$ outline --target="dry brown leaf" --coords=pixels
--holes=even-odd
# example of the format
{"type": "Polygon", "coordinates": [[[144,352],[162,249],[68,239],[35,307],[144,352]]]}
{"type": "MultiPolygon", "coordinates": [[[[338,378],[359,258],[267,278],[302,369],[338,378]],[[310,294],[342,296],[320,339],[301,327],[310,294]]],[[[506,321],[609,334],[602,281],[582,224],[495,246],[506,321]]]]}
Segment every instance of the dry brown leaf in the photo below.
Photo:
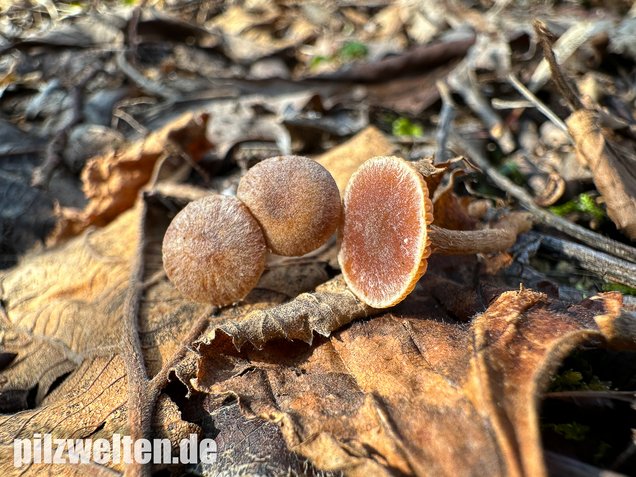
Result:
{"type": "Polygon", "coordinates": [[[361,164],[367,160],[376,156],[391,155],[396,148],[381,131],[374,126],[369,126],[344,143],[331,149],[315,159],[328,170],[333,175],[335,180],[342,195],[350,177],[361,164]]]}
{"type": "Polygon", "coordinates": [[[476,228],[477,221],[468,214],[467,207],[454,192],[455,176],[462,174],[464,172],[456,168],[449,174],[446,183],[437,188],[434,192],[432,200],[434,209],[434,224],[441,227],[453,230],[471,230],[476,228]]]}
{"type": "MultiPolygon", "coordinates": [[[[50,433],[59,438],[108,437],[114,432],[127,434],[127,383],[124,364],[118,354],[122,331],[122,316],[134,252],[138,240],[139,206],[122,214],[109,225],[92,233],[88,232],[56,248],[25,257],[19,266],[0,275],[0,284],[3,319],[0,323],[0,355],[14,357],[3,362],[0,371],[0,391],[3,396],[2,412],[13,412],[35,404],[37,408],[3,416],[0,427],[0,474],[14,476],[25,469],[13,469],[12,440],[18,437],[33,437],[33,432],[50,433]],[[51,390],[51,385],[71,372],[58,388],[51,390]],[[35,403],[29,402],[27,396],[36,387],[35,403]]],[[[201,306],[187,302],[164,279],[149,283],[141,306],[139,319],[140,335],[149,374],[154,375],[173,354],[194,320],[201,312],[201,306]]],[[[155,275],[161,267],[160,240],[170,219],[165,207],[150,207],[146,223],[150,238],[146,260],[149,275],[155,275]]],[[[174,403],[163,396],[159,401],[155,421],[175,443],[196,428],[183,422],[174,403]]],[[[58,471],[80,475],[110,471],[90,464],[86,467],[70,466],[58,471]]],[[[50,472],[49,467],[41,467],[42,472],[50,472]]]]}
{"type": "Polygon", "coordinates": [[[0,386],[1,393],[23,393],[39,385],[35,404],[39,404],[51,385],[57,378],[76,367],[85,357],[97,354],[115,353],[120,334],[120,317],[130,271],[130,262],[138,234],[134,228],[135,210],[123,214],[107,228],[84,235],[52,251],[25,257],[19,266],[0,275],[1,298],[7,320],[0,322],[2,351],[17,354],[12,364],[2,371],[3,380],[0,386]]]}
{"type": "Polygon", "coordinates": [[[298,45],[308,40],[316,34],[317,28],[304,18],[289,11],[283,12],[277,7],[270,3],[262,3],[260,7],[252,10],[248,7],[236,5],[231,6],[222,14],[215,17],[210,26],[218,29],[223,33],[228,55],[240,62],[253,62],[261,58],[272,55],[284,49],[298,45]],[[285,31],[285,35],[281,36],[280,31],[285,31]]]}
{"type": "Polygon", "coordinates": [[[124,211],[133,207],[139,192],[152,178],[156,165],[161,158],[183,154],[197,162],[212,147],[206,137],[207,114],[187,113],[142,140],[123,146],[117,150],[90,160],[82,172],[83,190],[89,201],[84,210],[65,208],[57,208],[58,221],[54,230],[48,240],[52,245],[65,239],[78,234],[92,225],[103,227],[124,211]]]}
{"type": "Polygon", "coordinates": [[[592,171],[594,184],[605,200],[608,216],[631,240],[636,240],[636,155],[634,151],[620,146],[611,140],[607,138],[600,126],[598,114],[592,110],[582,109],[573,113],[566,121],[570,133],[575,143],[577,158],[592,171]]]}
{"type": "Polygon", "coordinates": [[[268,342],[276,339],[299,340],[312,343],[314,332],[326,337],[333,331],[356,319],[374,314],[378,312],[358,300],[347,287],[342,277],[338,276],[316,288],[316,292],[299,294],[294,300],[270,308],[253,310],[238,317],[234,314],[213,325],[198,341],[202,344],[210,344],[214,341],[219,331],[232,338],[233,343],[238,349],[248,342],[258,349],[268,342]]]}
{"type": "MultiPolygon", "coordinates": [[[[416,292],[392,312],[369,320],[359,320],[328,338],[318,338],[313,346],[277,341],[259,350],[249,347],[238,353],[224,334],[207,335],[202,351],[195,388],[219,397],[238,395],[244,413],[278,423],[289,447],[307,457],[321,469],[345,471],[349,475],[391,475],[398,473],[422,475],[545,475],[537,416],[538,397],[563,357],[582,342],[602,342],[604,337],[597,321],[613,322],[621,305],[621,294],[611,292],[575,305],[549,299],[545,294],[523,290],[503,293],[469,325],[452,320],[441,311],[429,293],[416,292]]],[[[247,330],[237,323],[236,328],[224,327],[237,346],[248,339],[259,347],[264,346],[262,327],[247,330]]],[[[266,327],[268,336],[307,339],[307,330],[293,335],[275,327],[266,327]]],[[[280,323],[286,308],[269,309],[268,323],[280,323]]],[[[244,318],[253,324],[267,322],[248,317],[244,318]]],[[[312,297],[311,307],[320,309],[320,303],[312,297]]]]}
{"type": "MultiPolygon", "coordinates": [[[[95,463],[71,464],[67,451],[63,456],[69,464],[40,464],[26,468],[14,467],[13,439],[32,439],[35,433],[51,434],[53,439],[111,438],[114,433],[127,435],[126,401],[127,397],[125,367],[120,357],[112,356],[86,360],[71,377],[45,399],[40,407],[13,415],[0,417],[0,473],[7,476],[16,475],[26,472],[40,474],[69,475],[112,475],[114,470],[123,472],[123,464],[108,463],[108,466],[95,463]]],[[[154,429],[158,438],[169,438],[173,444],[193,433],[199,432],[196,425],[182,421],[177,406],[166,397],[159,401],[154,423],[154,429]]]]}

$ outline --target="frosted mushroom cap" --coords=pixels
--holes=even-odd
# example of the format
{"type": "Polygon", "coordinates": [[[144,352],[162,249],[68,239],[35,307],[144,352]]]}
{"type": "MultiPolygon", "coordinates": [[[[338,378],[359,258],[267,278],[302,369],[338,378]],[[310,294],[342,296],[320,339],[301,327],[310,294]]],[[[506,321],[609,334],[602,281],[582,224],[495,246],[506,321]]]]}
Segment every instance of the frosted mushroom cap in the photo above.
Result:
{"type": "Polygon", "coordinates": [[[235,197],[212,195],[191,202],[175,216],[166,231],[163,241],[162,251],[164,268],[169,279],[180,292],[189,299],[221,306],[231,304],[245,297],[256,285],[265,268],[267,249],[260,227],[245,205],[235,197]]]}
{"type": "Polygon", "coordinates": [[[352,175],[345,190],[343,225],[341,231],[341,247],[338,258],[346,284],[360,300],[375,308],[386,308],[399,303],[412,291],[420,277],[425,273],[430,249],[427,228],[432,221],[432,206],[424,179],[407,161],[396,157],[375,157],[367,161],[352,175]]]}
{"type": "Polygon", "coordinates": [[[322,166],[309,158],[297,156],[281,156],[265,160],[254,166],[242,177],[237,190],[237,196],[249,209],[261,226],[268,246],[274,254],[289,256],[303,255],[319,247],[337,230],[341,215],[341,201],[339,191],[335,181],[329,172],[322,166]]]}

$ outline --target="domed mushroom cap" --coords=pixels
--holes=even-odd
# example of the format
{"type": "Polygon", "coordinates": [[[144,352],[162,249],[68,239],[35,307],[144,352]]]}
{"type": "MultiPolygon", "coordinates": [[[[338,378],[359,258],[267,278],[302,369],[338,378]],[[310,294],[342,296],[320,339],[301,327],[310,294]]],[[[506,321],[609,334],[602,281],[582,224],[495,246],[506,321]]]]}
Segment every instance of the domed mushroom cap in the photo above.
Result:
{"type": "Polygon", "coordinates": [[[211,195],[190,203],[176,215],[165,233],[162,249],[164,268],[169,279],[183,295],[193,300],[221,306],[233,303],[245,297],[256,285],[265,268],[267,249],[260,227],[245,205],[235,197],[211,195]]]}
{"type": "Polygon", "coordinates": [[[377,157],[367,161],[352,175],[345,190],[343,226],[341,230],[341,247],[338,258],[346,282],[353,293],[365,303],[376,308],[385,308],[397,304],[411,292],[420,277],[425,273],[430,250],[427,228],[432,221],[432,206],[424,179],[408,162],[396,157],[377,157]]]}
{"type": "Polygon", "coordinates": [[[242,177],[237,190],[237,197],[244,202],[261,226],[269,248],[274,253],[287,256],[296,256],[305,254],[319,247],[335,232],[339,224],[341,213],[341,202],[338,188],[332,176],[323,166],[308,158],[297,156],[281,156],[268,159],[254,166],[242,177]]]}

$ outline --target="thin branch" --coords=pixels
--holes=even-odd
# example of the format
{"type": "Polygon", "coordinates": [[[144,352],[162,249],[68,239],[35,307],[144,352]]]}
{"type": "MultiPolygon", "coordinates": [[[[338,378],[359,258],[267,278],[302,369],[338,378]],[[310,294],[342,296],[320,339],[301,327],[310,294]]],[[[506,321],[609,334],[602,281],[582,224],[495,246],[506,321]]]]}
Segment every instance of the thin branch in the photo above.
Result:
{"type": "Polygon", "coordinates": [[[583,105],[563,75],[555,56],[550,39],[552,35],[545,23],[536,19],[533,23],[534,28],[544,52],[544,55],[550,67],[552,78],[559,92],[565,99],[572,110],[576,110],[583,109],[583,105]]]}
{"type": "Polygon", "coordinates": [[[577,262],[580,267],[594,273],[605,280],[616,282],[632,287],[636,287],[636,265],[632,263],[595,250],[586,246],[569,241],[547,235],[531,232],[531,235],[537,236],[540,241],[542,247],[549,251],[558,253],[560,257],[577,262]]]}
{"type": "MultiPolygon", "coordinates": [[[[525,98],[529,101],[554,124],[563,131],[569,134],[566,124],[551,110],[517,79],[513,73],[510,73],[507,78],[509,83],[525,98]]],[[[572,141],[571,137],[569,141],[572,141]]]]}
{"type": "Polygon", "coordinates": [[[146,78],[143,74],[136,70],[134,66],[127,61],[126,56],[126,51],[122,50],[116,54],[116,63],[120,70],[132,81],[140,88],[147,93],[161,98],[170,102],[174,101],[178,96],[172,91],[159,83],[146,78]]]}
{"type": "Polygon", "coordinates": [[[438,128],[436,134],[437,149],[434,160],[435,163],[445,162],[448,139],[451,126],[455,116],[456,108],[451,96],[448,86],[443,81],[437,81],[437,87],[442,100],[442,106],[439,118],[438,128]]]}
{"type": "Polygon", "coordinates": [[[545,225],[556,229],[580,241],[593,248],[604,251],[617,257],[636,263],[636,249],[630,246],[608,238],[571,222],[537,206],[528,192],[498,172],[481,152],[454,132],[452,132],[451,137],[456,146],[464,151],[465,155],[481,169],[494,184],[514,198],[535,217],[537,221],[545,225]]]}

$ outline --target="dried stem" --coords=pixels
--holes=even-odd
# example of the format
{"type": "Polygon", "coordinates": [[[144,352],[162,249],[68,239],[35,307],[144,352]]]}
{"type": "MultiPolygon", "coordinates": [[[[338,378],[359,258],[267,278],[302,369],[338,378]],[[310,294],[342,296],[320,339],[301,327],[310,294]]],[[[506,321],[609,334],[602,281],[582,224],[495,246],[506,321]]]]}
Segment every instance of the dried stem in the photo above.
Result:
{"type": "Polygon", "coordinates": [[[566,124],[551,110],[528,89],[516,77],[513,73],[510,73],[507,78],[509,83],[527,100],[529,101],[548,119],[561,130],[568,134],[569,141],[573,140],[569,137],[569,133],[566,124]]]}
{"type": "Polygon", "coordinates": [[[434,225],[429,226],[429,237],[433,253],[448,255],[456,255],[482,253],[491,253],[504,251],[514,245],[519,234],[530,230],[532,223],[527,213],[512,213],[498,223],[496,227],[491,229],[465,231],[445,229],[434,225]]]}
{"type": "Polygon", "coordinates": [[[545,24],[541,20],[536,20],[533,24],[536,33],[543,49],[545,57],[550,67],[552,78],[558,90],[567,102],[572,110],[578,110],[584,107],[572,88],[568,83],[561,71],[552,48],[552,42],[550,41],[551,33],[545,24]]]}
{"type": "Polygon", "coordinates": [[[455,112],[456,108],[451,96],[448,86],[443,81],[438,81],[437,86],[442,102],[442,106],[439,119],[439,123],[436,135],[437,148],[434,160],[435,163],[440,163],[446,161],[446,153],[449,134],[451,126],[455,116],[455,112]]]}
{"type": "Polygon", "coordinates": [[[551,252],[557,253],[562,258],[576,263],[582,268],[592,272],[605,280],[620,283],[632,287],[636,287],[636,264],[612,256],[573,242],[543,234],[533,233],[533,235],[539,239],[542,247],[551,252]]]}

